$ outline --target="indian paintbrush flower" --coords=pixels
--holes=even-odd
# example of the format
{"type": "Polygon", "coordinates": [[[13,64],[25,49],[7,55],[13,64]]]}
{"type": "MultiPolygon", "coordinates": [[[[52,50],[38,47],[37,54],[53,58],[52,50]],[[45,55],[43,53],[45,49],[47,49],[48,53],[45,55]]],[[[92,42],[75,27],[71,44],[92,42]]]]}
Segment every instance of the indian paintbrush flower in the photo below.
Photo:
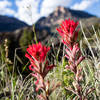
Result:
{"type": "Polygon", "coordinates": [[[50,48],[50,47],[43,46],[40,42],[38,44],[34,44],[30,45],[29,46],[27,49],[27,53],[25,55],[30,61],[31,65],[30,63],[29,68],[33,73],[32,72],[32,76],[36,78],[36,81],[34,83],[36,86],[36,91],[40,90],[40,89],[44,91],[45,93],[45,97],[42,93],[39,95],[38,96],[39,99],[49,100],[49,96],[53,90],[59,86],[59,83],[54,86],[53,85],[53,89],[49,89],[50,87],[49,88],[50,83],[49,81],[45,81],[44,79],[50,70],[52,70],[55,66],[54,64],[50,65],[49,64],[48,60],[46,60],[47,53],[49,52],[50,48]]]}
{"type": "MultiPolygon", "coordinates": [[[[50,47],[45,48],[47,47],[43,46],[41,46],[43,45],[39,42],[38,44],[34,44],[30,45],[27,49],[28,55],[32,57],[34,59],[39,62],[44,62],[48,51],[50,50],[50,47]]],[[[27,56],[27,55],[26,54],[26,56],[27,56]]]]}
{"type": "Polygon", "coordinates": [[[78,33],[79,29],[76,29],[78,25],[78,22],[74,22],[73,20],[67,19],[69,20],[65,19],[67,20],[63,21],[59,28],[57,28],[57,30],[59,33],[61,37],[62,42],[66,45],[66,50],[65,48],[66,53],[65,56],[68,60],[68,65],[65,66],[65,67],[74,73],[74,83],[73,81],[74,90],[72,88],[68,89],[70,88],[65,88],[71,91],[73,91],[73,93],[77,94],[77,96],[78,96],[80,100],[82,100],[82,91],[81,93],[82,88],[80,84],[81,78],[82,80],[82,76],[81,74],[82,68],[78,68],[78,66],[84,58],[81,53],[79,46],[78,42],[77,44],[78,33]]]}
{"type": "Polygon", "coordinates": [[[77,40],[79,29],[76,29],[78,25],[78,22],[74,22],[73,20],[67,19],[69,20],[65,19],[67,20],[63,21],[61,25],[59,25],[61,26],[57,28],[57,30],[62,38],[61,38],[64,44],[65,44],[69,47],[72,48],[73,45],[76,40],[77,40]]]}

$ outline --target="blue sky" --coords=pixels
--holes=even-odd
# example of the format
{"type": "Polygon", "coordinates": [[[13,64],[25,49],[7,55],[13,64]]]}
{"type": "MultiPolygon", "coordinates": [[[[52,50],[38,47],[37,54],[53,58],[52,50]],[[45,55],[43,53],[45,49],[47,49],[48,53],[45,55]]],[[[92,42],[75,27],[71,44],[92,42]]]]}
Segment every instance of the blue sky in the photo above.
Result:
{"type": "Polygon", "coordinates": [[[18,18],[18,19],[23,21],[30,25],[37,21],[40,17],[45,16],[47,16],[56,9],[57,6],[61,6],[68,7],[75,10],[80,10],[85,11],[89,13],[93,14],[99,17],[100,17],[100,0],[0,0],[0,15],[14,16],[14,17],[18,18]]]}

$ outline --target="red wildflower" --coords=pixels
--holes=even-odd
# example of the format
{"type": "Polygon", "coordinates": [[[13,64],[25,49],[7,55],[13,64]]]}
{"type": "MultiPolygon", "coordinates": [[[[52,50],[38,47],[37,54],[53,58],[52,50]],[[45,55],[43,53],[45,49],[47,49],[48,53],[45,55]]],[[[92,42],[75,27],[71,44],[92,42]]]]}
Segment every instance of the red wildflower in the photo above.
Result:
{"type": "Polygon", "coordinates": [[[74,22],[73,20],[67,19],[69,20],[65,19],[67,20],[63,21],[59,28],[57,28],[57,30],[61,36],[64,44],[66,44],[69,48],[69,46],[73,46],[71,45],[76,41],[78,36],[78,31],[80,30],[76,30],[76,28],[78,24],[78,22],[74,22]]]}
{"type": "Polygon", "coordinates": [[[50,47],[41,46],[43,45],[40,43],[37,44],[33,44],[28,47],[27,50],[28,53],[25,54],[26,57],[32,61],[32,59],[33,59],[40,62],[44,62],[48,51],[50,50],[50,47]]]}
{"type": "Polygon", "coordinates": [[[50,49],[50,47],[43,46],[41,43],[37,43],[39,44],[34,44],[30,45],[27,49],[27,53],[24,55],[30,60],[31,64],[29,65],[29,69],[34,72],[32,75],[33,76],[36,78],[36,81],[34,82],[36,86],[36,91],[38,91],[39,89],[43,89],[47,94],[46,85],[44,79],[48,72],[52,69],[53,69],[54,65],[49,65],[49,63],[46,59],[45,61],[46,57],[46,56],[48,52],[50,49]]]}
{"type": "MultiPolygon", "coordinates": [[[[76,28],[78,24],[78,22],[73,22],[75,21],[69,19],[64,21],[63,21],[59,28],[57,28],[57,30],[61,36],[62,38],[63,43],[68,47],[65,49],[67,54],[65,55],[68,60],[68,65],[65,66],[66,68],[73,72],[75,76],[74,79],[75,83],[74,81],[73,84],[75,90],[73,90],[75,94],[77,94],[79,96],[79,100],[82,100],[82,94],[81,92],[82,88],[80,84],[82,77],[81,73],[82,69],[83,68],[78,68],[78,65],[83,61],[85,57],[82,56],[78,43],[76,41],[78,37],[78,33],[79,29],[77,30],[76,28]]],[[[72,90],[70,89],[66,88],[69,90],[72,90]]]]}

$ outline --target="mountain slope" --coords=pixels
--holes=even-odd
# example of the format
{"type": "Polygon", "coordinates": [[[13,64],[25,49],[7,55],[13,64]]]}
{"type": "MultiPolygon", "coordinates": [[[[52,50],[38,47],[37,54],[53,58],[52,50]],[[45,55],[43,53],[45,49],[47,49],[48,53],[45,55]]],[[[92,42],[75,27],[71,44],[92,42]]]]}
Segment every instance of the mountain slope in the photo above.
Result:
{"type": "Polygon", "coordinates": [[[85,19],[93,17],[97,17],[93,15],[83,11],[76,10],[72,10],[68,8],[60,7],[60,6],[56,8],[54,12],[49,15],[48,17],[44,17],[38,20],[36,24],[40,26],[46,26],[51,27],[52,25],[56,25],[61,23],[62,21],[63,20],[67,18],[70,18],[75,20],[79,20],[84,18],[85,19]]]}
{"type": "Polygon", "coordinates": [[[18,20],[18,19],[12,17],[4,16],[0,15],[0,32],[9,32],[13,31],[17,29],[19,29],[23,27],[28,26],[27,24],[23,22],[18,20]]]}

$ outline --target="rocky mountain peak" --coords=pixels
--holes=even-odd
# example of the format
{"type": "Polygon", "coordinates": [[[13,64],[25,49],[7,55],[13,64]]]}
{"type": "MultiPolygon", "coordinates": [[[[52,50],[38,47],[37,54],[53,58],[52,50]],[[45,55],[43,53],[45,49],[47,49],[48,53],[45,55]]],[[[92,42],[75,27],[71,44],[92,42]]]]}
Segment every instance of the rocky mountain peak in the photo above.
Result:
{"type": "Polygon", "coordinates": [[[41,20],[38,20],[36,24],[40,25],[37,27],[41,26],[45,26],[50,27],[56,26],[62,22],[62,20],[70,18],[76,20],[84,19],[85,17],[85,19],[88,18],[94,17],[94,15],[88,13],[83,11],[76,10],[72,10],[72,9],[59,6],[53,11],[55,12],[52,12],[49,16],[45,18],[41,18],[41,20]]]}
{"type": "Polygon", "coordinates": [[[54,13],[57,17],[58,15],[58,13],[63,13],[63,15],[66,11],[67,10],[63,7],[59,6],[55,9],[54,13]]]}

